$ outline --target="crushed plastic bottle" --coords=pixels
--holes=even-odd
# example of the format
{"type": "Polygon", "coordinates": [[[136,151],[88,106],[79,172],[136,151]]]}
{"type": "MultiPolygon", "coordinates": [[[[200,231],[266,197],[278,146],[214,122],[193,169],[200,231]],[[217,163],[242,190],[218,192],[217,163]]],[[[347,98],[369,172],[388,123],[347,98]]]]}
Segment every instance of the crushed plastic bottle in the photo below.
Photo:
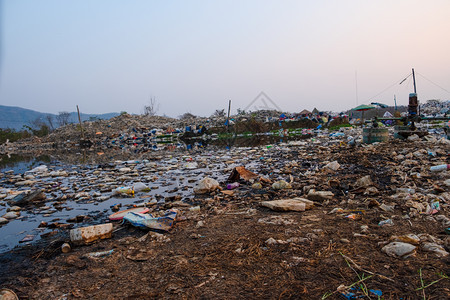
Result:
{"type": "Polygon", "coordinates": [[[431,172],[439,172],[447,170],[450,170],[450,164],[441,164],[443,165],[432,166],[430,169],[431,172]]]}
{"type": "Polygon", "coordinates": [[[230,190],[234,189],[238,187],[239,187],[239,183],[237,182],[232,182],[234,183],[227,184],[227,189],[230,190]]]}
{"type": "Polygon", "coordinates": [[[379,226],[393,226],[394,224],[392,220],[393,219],[386,219],[388,220],[383,220],[378,223],[379,226]]]}

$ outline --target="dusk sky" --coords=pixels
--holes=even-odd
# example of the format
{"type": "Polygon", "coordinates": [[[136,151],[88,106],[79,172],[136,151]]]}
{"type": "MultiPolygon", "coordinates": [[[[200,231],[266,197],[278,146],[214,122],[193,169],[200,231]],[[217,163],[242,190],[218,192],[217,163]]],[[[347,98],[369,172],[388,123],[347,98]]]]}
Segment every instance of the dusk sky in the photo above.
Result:
{"type": "Polygon", "coordinates": [[[176,1],[98,0],[94,1],[4,0],[1,5],[0,96],[0,105],[18,106],[43,112],[75,111],[78,104],[83,113],[127,112],[140,114],[153,96],[159,104],[158,114],[176,117],[186,112],[207,117],[217,109],[225,109],[231,99],[233,113],[248,106],[262,90],[284,111],[295,112],[316,107],[320,110],[340,112],[364,103],[375,101],[392,105],[395,94],[398,104],[407,105],[409,93],[413,91],[411,77],[401,85],[397,84],[415,68],[419,101],[437,99],[450,100],[450,0],[386,0],[370,1],[356,0],[272,1],[256,0],[176,1]]]}

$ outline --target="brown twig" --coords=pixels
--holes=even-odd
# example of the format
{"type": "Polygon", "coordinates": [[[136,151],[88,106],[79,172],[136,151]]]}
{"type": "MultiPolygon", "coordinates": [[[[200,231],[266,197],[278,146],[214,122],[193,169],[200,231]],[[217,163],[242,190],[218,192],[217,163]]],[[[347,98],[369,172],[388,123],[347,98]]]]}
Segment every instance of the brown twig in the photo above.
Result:
{"type": "Polygon", "coordinates": [[[388,280],[392,282],[396,282],[394,280],[383,275],[372,272],[364,269],[355,262],[349,257],[340,252],[340,253],[344,258],[350,262],[359,270],[370,274],[373,275],[379,276],[380,278],[388,280]]]}

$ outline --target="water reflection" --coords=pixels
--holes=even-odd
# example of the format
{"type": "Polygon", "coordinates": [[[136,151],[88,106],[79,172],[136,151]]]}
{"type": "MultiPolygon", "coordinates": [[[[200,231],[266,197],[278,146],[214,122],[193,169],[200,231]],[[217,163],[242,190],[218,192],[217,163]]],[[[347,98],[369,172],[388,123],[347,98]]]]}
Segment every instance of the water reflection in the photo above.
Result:
{"type": "Polygon", "coordinates": [[[8,154],[6,155],[0,155],[0,172],[8,171],[9,170],[13,170],[15,174],[23,173],[28,170],[38,165],[45,163],[50,163],[52,158],[48,155],[41,155],[36,157],[30,156],[26,156],[14,154],[8,154]]]}

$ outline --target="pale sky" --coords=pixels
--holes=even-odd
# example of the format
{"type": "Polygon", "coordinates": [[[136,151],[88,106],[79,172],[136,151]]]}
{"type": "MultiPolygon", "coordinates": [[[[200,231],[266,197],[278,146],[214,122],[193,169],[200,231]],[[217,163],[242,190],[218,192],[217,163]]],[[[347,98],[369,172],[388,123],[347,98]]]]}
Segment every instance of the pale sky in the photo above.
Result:
{"type": "Polygon", "coordinates": [[[269,1],[261,0],[170,1],[130,0],[63,1],[59,0],[3,0],[1,9],[0,104],[27,108],[43,112],[75,111],[77,104],[84,113],[120,112],[141,113],[152,96],[159,104],[158,114],[175,117],[187,112],[207,117],[217,109],[226,108],[231,98],[233,113],[238,108],[245,108],[262,90],[284,111],[295,112],[316,107],[320,110],[343,111],[364,103],[374,101],[393,105],[394,93],[399,104],[407,105],[409,93],[413,91],[411,78],[401,85],[396,84],[415,68],[419,100],[437,99],[450,100],[450,0],[380,0],[374,1],[352,0],[269,1]]]}

